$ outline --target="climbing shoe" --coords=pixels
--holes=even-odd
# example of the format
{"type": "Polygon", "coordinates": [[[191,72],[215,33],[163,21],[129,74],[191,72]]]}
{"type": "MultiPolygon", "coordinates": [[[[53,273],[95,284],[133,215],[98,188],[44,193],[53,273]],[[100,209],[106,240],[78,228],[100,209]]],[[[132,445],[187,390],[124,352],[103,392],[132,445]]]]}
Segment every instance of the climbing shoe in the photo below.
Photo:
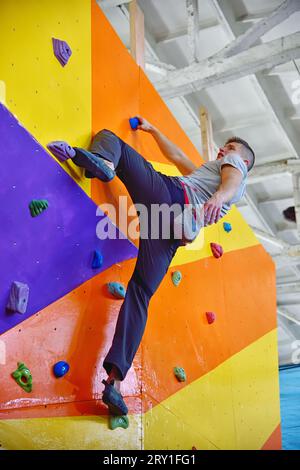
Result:
{"type": "Polygon", "coordinates": [[[122,416],[127,415],[128,411],[128,409],[123,399],[121,394],[110,384],[107,381],[103,380],[102,382],[105,386],[102,397],[103,402],[108,406],[111,415],[116,416],[122,416]]]}

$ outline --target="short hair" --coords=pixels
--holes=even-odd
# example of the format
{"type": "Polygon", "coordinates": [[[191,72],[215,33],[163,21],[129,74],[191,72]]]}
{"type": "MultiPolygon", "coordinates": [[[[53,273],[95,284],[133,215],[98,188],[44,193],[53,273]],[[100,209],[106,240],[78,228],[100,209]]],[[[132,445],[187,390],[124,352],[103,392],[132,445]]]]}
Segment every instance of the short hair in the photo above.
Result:
{"type": "Polygon", "coordinates": [[[235,142],[243,145],[246,150],[247,157],[248,156],[250,156],[250,163],[248,169],[249,172],[255,164],[255,154],[253,150],[247,142],[241,138],[236,136],[235,136],[230,138],[226,141],[225,145],[231,143],[231,142],[235,142]]]}

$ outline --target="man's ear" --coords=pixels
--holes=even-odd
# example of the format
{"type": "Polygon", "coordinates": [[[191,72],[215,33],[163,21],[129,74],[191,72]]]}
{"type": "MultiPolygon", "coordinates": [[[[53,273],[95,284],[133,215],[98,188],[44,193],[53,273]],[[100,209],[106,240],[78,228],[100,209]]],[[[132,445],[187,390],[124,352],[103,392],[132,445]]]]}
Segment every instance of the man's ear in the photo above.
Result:
{"type": "Polygon", "coordinates": [[[249,160],[245,159],[243,160],[246,164],[247,168],[249,167],[249,160]]]}

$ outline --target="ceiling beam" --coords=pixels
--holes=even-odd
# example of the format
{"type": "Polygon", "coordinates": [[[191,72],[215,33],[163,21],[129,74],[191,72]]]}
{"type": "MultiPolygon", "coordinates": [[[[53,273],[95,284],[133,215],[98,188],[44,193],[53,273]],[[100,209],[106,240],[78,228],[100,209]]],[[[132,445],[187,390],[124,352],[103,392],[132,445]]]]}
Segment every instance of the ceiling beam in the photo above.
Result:
{"type": "Polygon", "coordinates": [[[297,319],[285,309],[283,307],[277,308],[277,313],[281,316],[289,320],[298,325],[300,325],[300,321],[297,319]]]}
{"type": "Polygon", "coordinates": [[[229,57],[244,51],[249,48],[259,39],[269,31],[289,17],[292,14],[300,9],[300,4],[299,0],[285,0],[280,6],[271,13],[268,17],[263,19],[256,23],[245,32],[237,37],[233,41],[217,54],[218,57],[229,57]]]}
{"type": "Polygon", "coordinates": [[[262,242],[266,242],[283,251],[287,248],[288,245],[282,240],[275,236],[260,230],[256,228],[253,228],[253,231],[257,238],[259,238],[262,242]]]}
{"type": "MultiPolygon", "coordinates": [[[[278,130],[282,136],[284,142],[288,148],[292,158],[298,158],[299,143],[291,122],[286,118],[276,97],[273,96],[270,90],[269,84],[266,79],[263,79],[262,74],[257,75],[252,75],[250,79],[257,93],[261,100],[264,107],[268,112],[276,124],[278,130]]],[[[229,40],[233,40],[240,35],[240,28],[235,18],[233,10],[230,3],[226,0],[211,0],[213,6],[220,22],[226,30],[229,40]]]]}
{"type": "MultiPolygon", "coordinates": [[[[149,31],[145,25],[144,31],[145,35],[145,45],[147,56],[148,56],[147,61],[148,62],[161,66],[166,69],[170,69],[171,70],[175,68],[174,66],[161,62],[159,54],[157,50],[157,45],[155,40],[153,36],[149,31]]],[[[197,115],[188,102],[184,96],[179,97],[182,104],[185,108],[187,112],[190,116],[192,121],[199,129],[200,126],[199,119],[197,115]]],[[[119,8],[119,10],[129,23],[130,19],[129,11],[126,5],[122,4],[119,8]]]]}
{"type": "Polygon", "coordinates": [[[236,18],[236,22],[246,23],[251,22],[255,22],[259,21],[264,18],[268,16],[274,11],[274,7],[270,6],[272,7],[262,9],[258,12],[254,13],[249,13],[243,14],[239,16],[236,18]]]}
{"type": "Polygon", "coordinates": [[[276,230],[276,228],[273,222],[268,218],[267,214],[264,210],[263,208],[258,209],[258,202],[256,196],[252,190],[251,188],[248,188],[244,196],[244,199],[255,214],[257,218],[264,227],[267,232],[272,235],[275,236],[276,230]]]}
{"type": "Polygon", "coordinates": [[[256,166],[250,171],[248,178],[248,184],[254,184],[276,177],[281,177],[284,175],[291,175],[296,174],[300,172],[300,163],[298,159],[294,159],[290,158],[292,159],[283,160],[276,163],[267,164],[256,166]]]}
{"type": "Polygon", "coordinates": [[[298,302],[294,300],[288,300],[284,302],[277,302],[277,306],[280,308],[285,307],[299,307],[299,302],[298,302]]]}
{"type": "Polygon", "coordinates": [[[202,149],[202,156],[206,162],[211,161],[216,159],[216,156],[214,154],[214,149],[213,138],[211,118],[209,113],[207,109],[202,105],[199,110],[200,120],[201,135],[202,149]]]}
{"type": "MultiPolygon", "coordinates": [[[[185,26],[184,28],[179,29],[176,31],[165,34],[160,35],[155,37],[157,44],[158,45],[165,44],[175,40],[185,38],[188,34],[188,30],[185,26]]],[[[207,20],[199,21],[199,28],[198,32],[218,27],[219,26],[219,22],[217,20],[213,19],[209,19],[207,20]]]]}
{"type": "Polygon", "coordinates": [[[166,99],[172,98],[176,96],[187,94],[222,83],[222,84],[257,72],[289,61],[300,57],[300,31],[288,36],[270,41],[270,42],[255,46],[234,56],[214,60],[214,55],[210,58],[182,69],[171,72],[167,75],[166,79],[157,82],[156,86],[161,95],[166,99]]]}
{"type": "Polygon", "coordinates": [[[287,294],[300,293],[300,282],[298,281],[294,282],[282,283],[277,283],[277,293],[280,294],[287,294]]]}
{"type": "Polygon", "coordinates": [[[269,118],[268,114],[261,113],[256,115],[252,115],[246,119],[243,117],[239,119],[232,122],[220,122],[220,120],[214,122],[213,128],[215,133],[224,133],[247,128],[252,127],[256,127],[261,124],[265,125],[269,118]]]}
{"type": "MultiPolygon", "coordinates": [[[[155,38],[158,45],[166,44],[172,41],[180,40],[188,35],[188,28],[184,27],[169,33],[157,35],[155,38]]],[[[273,12],[274,8],[268,9],[255,14],[248,14],[241,16],[236,19],[237,24],[243,23],[254,22],[260,21],[273,12]]],[[[205,20],[199,20],[199,32],[205,31],[220,26],[220,22],[214,18],[209,18],[205,20]]]]}
{"type": "Polygon", "coordinates": [[[131,0],[97,0],[98,5],[102,8],[105,9],[116,7],[127,3],[130,3],[131,0]]]}
{"type": "Polygon", "coordinates": [[[145,46],[144,23],[144,15],[141,9],[138,4],[138,0],[132,0],[129,5],[130,23],[130,47],[131,53],[137,64],[145,71],[145,46]]]}
{"type": "Polygon", "coordinates": [[[259,206],[268,206],[274,204],[284,204],[286,208],[294,205],[294,199],[293,195],[292,195],[288,197],[276,198],[270,198],[262,200],[259,200],[259,206]]]}
{"type": "Polygon", "coordinates": [[[189,63],[193,63],[198,62],[198,52],[197,54],[198,43],[197,39],[199,31],[199,17],[198,4],[198,0],[186,0],[187,19],[188,41],[189,59],[189,63]]]}
{"type": "MultiPolygon", "coordinates": [[[[250,79],[269,116],[269,120],[273,121],[278,129],[284,142],[287,146],[290,152],[291,158],[298,158],[299,142],[291,121],[286,117],[270,91],[268,85],[261,75],[251,75],[250,79]]],[[[225,0],[211,0],[213,8],[214,8],[216,13],[218,22],[222,25],[226,32],[229,40],[233,41],[240,34],[240,28],[238,23],[235,18],[231,5],[225,0]]],[[[194,87],[190,84],[183,87],[179,91],[181,96],[188,94],[194,91],[194,87]]],[[[169,97],[176,95],[177,92],[175,93],[171,90],[169,97]]],[[[263,16],[268,12],[261,12],[260,15],[263,16]]],[[[177,73],[182,73],[183,68],[177,73]]],[[[165,97],[168,97],[167,93],[165,97]]]]}

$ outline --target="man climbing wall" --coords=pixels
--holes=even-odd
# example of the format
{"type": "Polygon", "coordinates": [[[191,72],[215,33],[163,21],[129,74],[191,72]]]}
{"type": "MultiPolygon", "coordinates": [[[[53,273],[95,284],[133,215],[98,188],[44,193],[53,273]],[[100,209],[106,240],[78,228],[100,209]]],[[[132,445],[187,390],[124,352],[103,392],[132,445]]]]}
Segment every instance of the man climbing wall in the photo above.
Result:
{"type": "Polygon", "coordinates": [[[49,143],[48,148],[61,162],[71,158],[76,165],[85,168],[87,178],[96,177],[104,182],[112,181],[116,174],[126,187],[135,205],[143,205],[148,209],[146,221],[140,218],[141,230],[145,236],[140,237],[139,251],[135,268],[128,285],[124,301],[120,310],[112,344],[103,364],[108,376],[104,382],[103,400],[113,415],[126,415],[128,410],[118,387],[118,382],[124,380],[133,360],[142,338],[146,324],[149,301],[159,286],[179,246],[193,241],[203,226],[214,224],[227,213],[232,204],[240,200],[245,191],[247,175],[255,163],[254,152],[246,141],[237,137],[230,138],[219,151],[216,160],[205,163],[198,168],[183,152],[145,119],[138,115],[139,124],[138,129],[151,134],[166,158],[176,166],[183,176],[179,177],[170,177],[156,171],[149,162],[121,139],[109,130],[101,130],[93,140],[90,151],[70,146],[66,142],[58,141],[49,143]],[[170,217],[170,236],[166,238],[162,219],[158,230],[153,230],[159,236],[152,237],[154,222],[151,209],[155,204],[171,206],[178,205],[184,213],[188,209],[189,217],[170,217]],[[147,231],[141,226],[146,223],[147,231]],[[178,231],[178,224],[182,230],[178,231]]]}

